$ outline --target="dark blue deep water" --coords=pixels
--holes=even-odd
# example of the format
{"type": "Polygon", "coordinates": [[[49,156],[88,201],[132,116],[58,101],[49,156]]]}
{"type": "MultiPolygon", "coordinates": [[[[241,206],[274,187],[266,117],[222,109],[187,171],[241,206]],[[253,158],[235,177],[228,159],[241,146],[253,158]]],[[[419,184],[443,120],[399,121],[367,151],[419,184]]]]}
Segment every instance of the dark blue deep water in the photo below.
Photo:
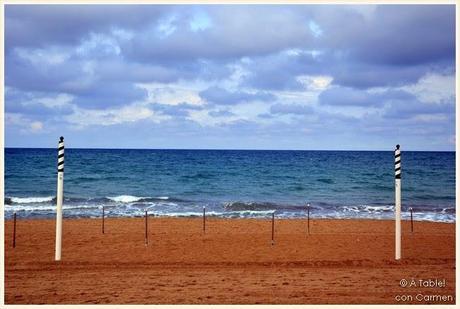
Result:
{"type": "MultiPolygon", "coordinates": [[[[394,217],[394,155],[392,151],[253,151],[231,150],[137,150],[93,149],[66,149],[65,156],[64,194],[64,217],[99,217],[104,204],[107,216],[141,216],[146,209],[153,214],[168,216],[196,216],[201,214],[204,205],[209,215],[228,217],[267,217],[275,210],[278,217],[305,217],[305,205],[310,202],[312,216],[326,218],[364,218],[389,219],[394,217]]],[[[413,206],[415,219],[451,222],[455,221],[455,152],[402,152],[402,196],[403,218],[408,218],[408,208],[413,206]]],[[[20,217],[50,217],[55,215],[57,149],[29,149],[7,148],[5,152],[5,216],[10,219],[14,211],[20,217]]]]}

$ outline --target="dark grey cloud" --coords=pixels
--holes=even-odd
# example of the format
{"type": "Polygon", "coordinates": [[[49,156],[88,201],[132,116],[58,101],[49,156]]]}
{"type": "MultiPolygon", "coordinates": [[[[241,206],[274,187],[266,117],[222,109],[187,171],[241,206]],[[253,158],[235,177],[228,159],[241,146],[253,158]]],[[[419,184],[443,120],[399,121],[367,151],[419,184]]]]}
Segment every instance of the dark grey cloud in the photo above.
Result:
{"type": "Polygon", "coordinates": [[[131,61],[126,61],[122,56],[112,59],[98,62],[97,69],[97,73],[100,78],[106,80],[118,80],[145,83],[151,82],[168,83],[173,83],[179,80],[193,80],[198,79],[206,81],[214,81],[223,79],[229,76],[233,72],[230,68],[220,61],[206,60],[198,60],[190,62],[184,61],[174,61],[176,62],[167,61],[161,62],[157,61],[153,61],[149,63],[143,63],[131,61]]]}
{"type": "Polygon", "coordinates": [[[37,116],[43,118],[48,118],[52,116],[62,116],[72,114],[73,110],[71,106],[57,107],[47,107],[37,102],[35,104],[33,101],[28,104],[20,104],[22,103],[14,104],[9,104],[8,107],[5,107],[5,113],[17,113],[29,116],[37,116]]]}
{"type": "MultiPolygon", "coordinates": [[[[423,136],[446,140],[455,133],[455,105],[449,101],[434,104],[421,102],[410,93],[390,89],[416,83],[426,74],[441,75],[455,75],[455,5],[380,5],[376,6],[334,5],[297,5],[293,6],[251,5],[56,5],[5,5],[5,86],[10,89],[5,95],[5,112],[23,115],[23,121],[41,120],[49,133],[48,124],[56,124],[55,115],[71,113],[73,107],[86,109],[88,113],[121,107],[146,98],[147,92],[135,85],[139,83],[160,83],[171,89],[190,83],[207,89],[199,94],[208,104],[200,108],[186,103],[173,106],[162,102],[147,106],[157,113],[172,116],[156,125],[147,119],[104,128],[104,132],[93,128],[82,130],[72,136],[82,143],[100,134],[120,136],[120,145],[171,145],[177,141],[182,145],[192,145],[201,140],[206,145],[253,146],[260,139],[267,148],[282,135],[290,142],[282,147],[296,147],[309,133],[309,140],[319,147],[332,143],[360,140],[372,143],[380,138],[386,141],[394,139],[392,127],[395,123],[407,142],[411,138],[423,144],[423,136]],[[270,112],[258,115],[258,121],[236,121],[206,129],[206,125],[188,117],[193,109],[203,109],[212,117],[240,117],[232,111],[233,105],[256,100],[271,104],[270,112]],[[331,77],[333,87],[319,95],[320,106],[314,109],[293,103],[283,95],[275,96],[274,91],[308,91],[313,90],[300,79],[301,75],[323,75],[331,77]],[[67,94],[73,97],[72,105],[50,108],[39,102],[42,97],[50,98],[59,94],[67,94]],[[342,106],[357,106],[370,109],[363,117],[350,117],[343,114],[342,106]],[[276,119],[284,114],[310,116],[308,123],[302,122],[305,117],[292,117],[289,124],[276,119]],[[212,86],[238,81],[238,73],[242,74],[236,91],[212,86]],[[201,30],[193,31],[190,26],[195,22],[209,22],[201,30]],[[141,133],[152,129],[157,133],[147,141],[141,133]],[[308,26],[313,20],[321,34],[315,33],[308,26]],[[326,105],[334,107],[334,113],[321,112],[326,105]],[[385,87],[387,91],[376,93],[368,88],[385,87]]],[[[22,138],[22,132],[7,128],[7,141],[22,138]]],[[[62,123],[62,129],[70,135],[72,130],[62,123]]],[[[416,87],[431,87],[422,83],[416,87]]]]}
{"type": "Polygon", "coordinates": [[[333,8],[325,6],[314,6],[310,12],[317,24],[321,27],[323,35],[303,47],[304,51],[316,51],[321,54],[315,57],[305,54],[287,56],[281,53],[255,57],[249,67],[251,74],[243,83],[265,89],[292,89],[297,90],[302,88],[297,79],[297,75],[312,75],[319,74],[332,76],[333,84],[362,89],[377,87],[400,86],[409,83],[415,83],[424,75],[433,71],[454,71],[455,63],[455,11],[452,5],[427,5],[415,6],[399,5],[395,6],[383,5],[377,7],[370,18],[366,18],[348,6],[337,6],[333,8]]]}
{"type": "Polygon", "coordinates": [[[423,76],[433,71],[433,67],[425,66],[398,66],[374,65],[350,62],[349,64],[345,64],[338,68],[332,68],[330,75],[334,77],[333,84],[360,89],[365,89],[375,87],[397,87],[409,84],[415,83],[423,76]]]}
{"type": "Polygon", "coordinates": [[[46,93],[29,92],[25,92],[12,88],[8,88],[4,95],[5,101],[9,103],[5,105],[5,113],[17,113],[30,116],[43,116],[66,115],[73,113],[73,108],[71,104],[67,104],[51,106],[52,105],[48,106],[42,103],[44,99],[49,101],[53,101],[53,97],[48,97],[46,93]]]}
{"type": "Polygon", "coordinates": [[[23,59],[16,55],[12,55],[7,57],[5,65],[5,82],[7,86],[30,91],[40,91],[57,92],[61,91],[66,92],[73,92],[73,87],[80,88],[77,85],[88,79],[89,74],[84,72],[81,63],[73,61],[66,62],[66,65],[48,65],[44,63],[39,67],[39,64],[35,65],[26,59],[23,59]],[[75,86],[65,85],[65,81],[74,81],[75,86]]]}
{"type": "Polygon", "coordinates": [[[16,47],[24,47],[45,48],[51,45],[71,45],[78,44],[82,39],[91,33],[106,32],[113,29],[121,28],[131,30],[137,30],[157,21],[161,15],[171,10],[170,6],[153,5],[149,6],[141,5],[25,5],[7,4],[5,8],[5,46],[7,50],[16,47]]]}
{"type": "Polygon", "coordinates": [[[272,119],[276,117],[272,114],[268,113],[263,113],[261,114],[260,114],[256,117],[263,119],[272,119]]]}
{"type": "Polygon", "coordinates": [[[333,78],[332,84],[359,89],[366,89],[374,87],[397,87],[409,84],[415,83],[426,74],[434,72],[454,72],[454,67],[451,62],[442,60],[429,65],[395,66],[377,63],[361,62],[339,52],[324,51],[314,57],[309,51],[302,51],[304,53],[287,55],[285,52],[262,57],[253,58],[251,63],[245,67],[251,73],[243,78],[242,85],[268,90],[303,90],[306,86],[299,82],[298,75],[325,75],[333,78]]]}
{"type": "MultiPolygon", "coordinates": [[[[155,5],[7,5],[5,11],[5,45],[7,52],[6,65],[12,68],[7,71],[7,83],[11,82],[13,71],[21,71],[21,65],[13,66],[15,60],[9,56],[15,48],[47,48],[51,46],[75,46],[100,34],[107,36],[116,43],[120,53],[117,61],[105,61],[104,48],[99,47],[87,52],[86,57],[99,60],[100,69],[114,72],[113,78],[131,78],[131,82],[140,81],[173,82],[180,78],[185,79],[199,78],[208,80],[227,77],[230,73],[227,64],[237,61],[243,57],[249,57],[253,62],[247,66],[250,73],[241,84],[262,89],[299,90],[303,87],[296,78],[304,74],[322,74],[332,76],[334,84],[361,89],[382,86],[397,86],[415,82],[426,73],[435,70],[453,69],[455,56],[455,5],[380,5],[367,18],[352,6],[305,5],[301,6],[177,6],[155,5]],[[197,11],[202,12],[210,20],[210,27],[199,31],[192,31],[190,25],[197,11]],[[317,57],[306,54],[287,56],[283,52],[294,49],[319,51],[323,54],[317,57]],[[313,19],[324,34],[316,38],[307,24],[313,19]],[[132,32],[132,38],[122,40],[112,33],[114,29],[132,32]],[[165,36],[158,33],[158,27],[166,22],[172,32],[165,36]]],[[[79,61],[72,61],[71,68],[59,67],[59,76],[73,74],[65,70],[78,71],[79,61]]],[[[19,79],[28,81],[26,74],[21,74],[19,79]]],[[[35,80],[47,80],[39,76],[35,80]]],[[[30,67],[24,70],[30,72],[30,67]]]]}
{"type": "Polygon", "coordinates": [[[173,116],[181,117],[185,117],[189,116],[189,112],[192,110],[201,110],[204,108],[201,106],[199,106],[187,103],[184,103],[186,102],[175,105],[157,103],[153,105],[153,109],[162,113],[163,114],[173,116]]]}
{"type": "Polygon", "coordinates": [[[377,64],[409,66],[447,59],[452,60],[455,53],[455,12],[454,5],[390,5],[360,6],[369,13],[363,15],[361,10],[357,6],[344,5],[331,7],[327,6],[316,6],[312,13],[313,17],[322,29],[324,35],[317,39],[317,46],[337,50],[344,50],[352,59],[377,64]]]}
{"type": "Polygon", "coordinates": [[[235,114],[229,111],[225,110],[216,110],[214,111],[209,111],[208,114],[213,117],[225,117],[234,116],[235,114]]]}
{"type": "Polygon", "coordinates": [[[302,47],[314,38],[308,26],[309,17],[304,14],[298,14],[293,8],[276,6],[261,6],[245,5],[237,6],[219,5],[217,6],[199,6],[209,17],[212,26],[202,31],[195,32],[190,29],[190,25],[193,15],[186,12],[175,12],[176,17],[169,26],[175,30],[165,37],[157,36],[149,30],[140,33],[131,41],[122,46],[124,52],[129,58],[147,62],[157,58],[176,61],[186,59],[192,60],[201,59],[219,59],[234,60],[242,57],[264,55],[280,51],[288,47],[302,47]]]}
{"type": "MultiPolygon", "coordinates": [[[[73,78],[65,78],[59,79],[60,74],[58,72],[56,75],[48,74],[43,75],[39,74],[35,76],[31,75],[21,80],[18,83],[14,82],[7,84],[10,86],[19,87],[19,89],[28,90],[35,92],[46,92],[51,94],[66,93],[75,97],[74,103],[82,107],[101,108],[117,105],[128,104],[133,101],[144,100],[147,96],[147,90],[137,87],[132,83],[112,81],[110,82],[97,80],[88,82],[83,79],[73,78]]],[[[75,74],[68,71],[61,72],[67,76],[75,74]]],[[[12,103],[7,99],[4,104],[7,106],[12,103]]]]}
{"type": "Polygon", "coordinates": [[[323,71],[321,60],[317,59],[310,54],[306,53],[296,54],[289,54],[284,51],[282,52],[266,56],[253,58],[251,62],[245,66],[249,72],[249,74],[243,78],[242,84],[248,86],[261,89],[286,90],[300,90],[305,87],[297,80],[297,75],[310,74],[316,74],[323,71]]]}
{"type": "Polygon", "coordinates": [[[112,82],[101,82],[75,92],[76,96],[74,103],[81,107],[90,108],[105,108],[118,105],[127,105],[135,101],[141,101],[147,98],[148,93],[146,89],[141,88],[131,84],[112,82]]]}
{"type": "Polygon", "coordinates": [[[207,89],[200,92],[199,94],[201,98],[212,104],[221,105],[232,105],[256,100],[263,101],[271,101],[277,99],[274,95],[266,92],[262,92],[250,93],[242,91],[229,91],[223,88],[213,86],[207,89]]]}
{"type": "MultiPolygon", "coordinates": [[[[37,92],[54,94],[61,93],[69,94],[75,97],[75,103],[84,107],[106,107],[112,105],[116,105],[127,104],[133,101],[144,99],[147,95],[147,91],[135,86],[136,79],[123,78],[113,78],[113,71],[107,70],[103,64],[100,68],[97,63],[84,62],[76,59],[72,59],[56,64],[40,63],[40,61],[34,63],[15,55],[8,58],[6,62],[5,78],[7,86],[13,88],[27,92],[37,92]]],[[[126,75],[130,76],[130,70],[126,70],[126,75]]],[[[9,105],[8,100],[5,105],[9,105]]],[[[121,72],[117,73],[121,76],[121,72]]]]}
{"type": "Polygon", "coordinates": [[[36,53],[32,53],[26,58],[19,53],[13,53],[7,56],[5,75],[6,85],[12,87],[26,91],[63,93],[67,93],[78,97],[78,101],[86,105],[92,101],[91,95],[95,101],[107,101],[107,104],[121,104],[126,103],[130,100],[138,100],[145,97],[145,91],[135,86],[136,83],[174,83],[181,79],[192,80],[199,78],[205,81],[210,80],[214,81],[225,78],[231,73],[231,69],[221,63],[213,61],[180,62],[155,64],[131,62],[127,61],[120,55],[110,55],[101,59],[86,55],[82,55],[68,49],[54,50],[64,60],[49,64],[42,56],[38,57],[36,53]]]}
{"type": "Polygon", "coordinates": [[[414,100],[415,98],[413,94],[400,90],[387,90],[383,92],[374,93],[370,93],[364,90],[360,90],[344,87],[332,87],[322,92],[319,96],[319,103],[323,105],[340,106],[351,106],[372,107],[383,106],[386,102],[395,100],[399,101],[414,100]]]}
{"type": "Polygon", "coordinates": [[[197,5],[192,6],[146,5],[7,5],[5,11],[6,22],[5,45],[8,51],[16,47],[45,48],[51,45],[76,45],[89,38],[92,34],[101,33],[109,34],[116,30],[135,31],[134,37],[121,43],[121,47],[125,56],[137,61],[150,62],[160,58],[164,61],[181,61],[185,59],[189,61],[206,58],[219,58],[228,59],[254,55],[267,54],[281,50],[288,46],[300,47],[313,38],[308,27],[308,16],[298,13],[290,7],[270,6],[231,6],[219,5],[215,6],[197,5]],[[199,31],[192,31],[190,24],[195,17],[194,11],[200,11],[209,17],[212,27],[199,31]],[[165,35],[157,30],[166,23],[171,32],[165,35]],[[267,29],[276,29],[276,31],[267,31],[267,29]]]}
{"type": "Polygon", "coordinates": [[[355,43],[355,57],[371,63],[380,63],[399,66],[409,66],[445,60],[453,61],[455,54],[455,11],[453,5],[432,5],[404,6],[404,10],[398,5],[383,5],[376,8],[375,17],[369,25],[358,32],[359,36],[355,43]]]}
{"type": "Polygon", "coordinates": [[[443,115],[447,118],[454,120],[455,118],[455,102],[442,101],[441,103],[423,103],[417,100],[406,100],[408,101],[394,102],[388,107],[383,115],[383,118],[390,119],[409,119],[419,115],[438,116],[443,115]]]}

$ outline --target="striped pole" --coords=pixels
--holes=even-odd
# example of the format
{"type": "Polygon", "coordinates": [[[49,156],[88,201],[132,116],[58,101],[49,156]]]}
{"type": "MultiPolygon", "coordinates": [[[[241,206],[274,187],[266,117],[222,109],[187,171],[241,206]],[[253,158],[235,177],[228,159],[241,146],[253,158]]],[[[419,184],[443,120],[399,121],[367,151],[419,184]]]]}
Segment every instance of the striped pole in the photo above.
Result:
{"type": "Polygon", "coordinates": [[[397,260],[401,259],[401,159],[400,146],[398,143],[395,150],[395,259],[397,260]]]}
{"type": "Polygon", "coordinates": [[[60,262],[61,258],[62,234],[62,215],[63,193],[63,189],[64,167],[64,139],[61,135],[58,146],[58,167],[57,165],[58,170],[57,189],[57,196],[56,227],[56,235],[55,256],[55,260],[60,262]]]}

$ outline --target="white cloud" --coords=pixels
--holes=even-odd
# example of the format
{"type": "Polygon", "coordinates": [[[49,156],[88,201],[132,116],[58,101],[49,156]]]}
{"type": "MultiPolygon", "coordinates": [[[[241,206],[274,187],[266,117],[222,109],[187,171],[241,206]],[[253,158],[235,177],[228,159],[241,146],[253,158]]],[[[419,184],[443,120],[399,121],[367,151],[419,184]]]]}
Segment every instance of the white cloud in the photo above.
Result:
{"type": "Polygon", "coordinates": [[[18,113],[5,113],[5,125],[8,126],[16,126],[20,128],[20,132],[24,134],[25,133],[38,133],[43,130],[43,123],[39,121],[34,121],[18,113]]]}
{"type": "Polygon", "coordinates": [[[159,22],[156,28],[157,34],[158,32],[159,37],[164,38],[165,38],[171,35],[175,32],[177,28],[175,24],[177,18],[174,14],[165,18],[160,21],[159,22]]]}
{"type": "Polygon", "coordinates": [[[228,66],[232,71],[231,75],[226,79],[220,82],[219,85],[220,86],[224,88],[235,88],[239,87],[243,79],[251,74],[249,70],[244,67],[244,65],[250,64],[251,62],[252,61],[247,58],[240,61],[242,62],[240,63],[229,64],[228,66]]]}
{"type": "Polygon", "coordinates": [[[297,79],[300,83],[304,84],[309,90],[316,91],[322,91],[327,89],[330,85],[333,80],[333,78],[329,76],[318,76],[306,75],[302,75],[297,78],[297,79]]]}
{"type": "Polygon", "coordinates": [[[30,124],[30,128],[31,132],[38,132],[42,130],[43,128],[43,123],[39,121],[35,121],[31,123],[30,124]]]}
{"type": "Polygon", "coordinates": [[[251,102],[251,103],[235,105],[233,109],[231,111],[237,115],[240,119],[249,120],[253,120],[255,121],[260,120],[258,117],[259,114],[268,113],[270,109],[270,105],[266,103],[262,102],[251,102]]]}
{"type": "Polygon", "coordinates": [[[63,107],[66,106],[70,105],[74,97],[70,95],[62,93],[54,97],[45,97],[37,99],[36,101],[41,104],[49,108],[63,107]]]}
{"type": "Polygon", "coordinates": [[[120,47],[116,39],[112,38],[111,36],[100,33],[91,33],[88,39],[82,42],[78,48],[77,46],[76,53],[82,55],[88,55],[94,52],[101,53],[105,55],[113,54],[115,55],[119,55],[121,51],[120,47]]]}
{"type": "Polygon", "coordinates": [[[5,124],[10,125],[22,125],[27,122],[28,122],[21,114],[15,113],[5,113],[5,124]]]}
{"type": "Polygon", "coordinates": [[[428,74],[423,77],[415,84],[407,86],[401,87],[401,89],[405,90],[415,95],[419,101],[426,103],[441,103],[455,99],[455,75],[445,75],[437,74],[431,73],[433,74],[428,74]]]}
{"type": "Polygon", "coordinates": [[[187,103],[193,105],[201,105],[205,104],[205,103],[198,94],[201,90],[207,88],[206,84],[203,84],[199,82],[195,83],[180,83],[180,82],[173,85],[169,84],[154,83],[146,84],[138,84],[138,86],[147,90],[148,94],[148,103],[158,103],[170,105],[177,105],[183,103],[187,103]]]}
{"type": "Polygon", "coordinates": [[[16,48],[15,51],[17,55],[21,58],[25,59],[34,65],[42,67],[42,66],[47,64],[50,65],[58,65],[63,63],[70,57],[70,53],[67,53],[62,50],[58,50],[54,48],[40,49],[34,49],[16,48]]]}
{"type": "Polygon", "coordinates": [[[308,55],[314,57],[312,58],[316,58],[324,53],[324,52],[318,49],[306,49],[294,48],[290,48],[292,49],[287,49],[282,52],[282,54],[285,54],[286,56],[295,57],[303,55],[308,55]]]}
{"type": "Polygon", "coordinates": [[[189,114],[188,119],[195,122],[204,127],[213,126],[217,126],[219,125],[231,123],[239,119],[239,117],[235,115],[216,117],[211,116],[208,114],[208,110],[193,110],[189,112],[189,114]]]}
{"type": "Polygon", "coordinates": [[[207,29],[211,27],[212,26],[212,22],[210,17],[209,16],[209,15],[202,11],[195,13],[190,23],[190,29],[194,32],[202,31],[207,29]]]}
{"type": "Polygon", "coordinates": [[[79,108],[75,109],[73,114],[64,117],[64,119],[78,128],[82,128],[88,126],[97,125],[108,126],[117,124],[134,122],[146,119],[148,119],[154,122],[158,122],[171,118],[168,116],[160,115],[156,114],[151,110],[141,105],[136,104],[115,109],[97,110],[83,109],[79,108]]]}
{"type": "Polygon", "coordinates": [[[441,114],[420,114],[413,117],[414,120],[422,122],[441,122],[449,120],[447,119],[449,118],[445,115],[441,114]]]}
{"type": "Polygon", "coordinates": [[[311,20],[308,25],[310,30],[312,33],[314,37],[318,37],[322,36],[323,32],[323,30],[321,28],[315,21],[311,20]]]}
{"type": "Polygon", "coordinates": [[[115,27],[114,29],[113,27],[111,32],[114,37],[118,40],[124,41],[127,40],[131,40],[134,36],[134,32],[130,31],[127,30],[119,27],[115,27]]]}
{"type": "Polygon", "coordinates": [[[352,5],[346,6],[346,8],[357,12],[363,16],[366,20],[371,20],[374,18],[377,7],[377,5],[366,4],[364,5],[352,5]]]}

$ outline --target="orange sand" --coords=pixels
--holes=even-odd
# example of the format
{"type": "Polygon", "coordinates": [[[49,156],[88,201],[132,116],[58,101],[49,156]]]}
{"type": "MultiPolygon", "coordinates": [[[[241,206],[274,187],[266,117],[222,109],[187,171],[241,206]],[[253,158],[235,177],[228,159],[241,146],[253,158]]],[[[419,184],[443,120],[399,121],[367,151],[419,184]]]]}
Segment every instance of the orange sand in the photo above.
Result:
{"type": "Polygon", "coordinates": [[[394,222],[371,220],[315,220],[311,222],[311,235],[306,236],[306,220],[275,220],[275,245],[271,246],[271,221],[252,219],[225,219],[207,218],[206,234],[202,234],[202,220],[186,218],[149,218],[149,245],[144,245],[144,218],[111,218],[105,220],[105,234],[101,233],[101,219],[64,219],[62,262],[54,262],[55,220],[17,220],[16,248],[12,248],[13,221],[5,221],[5,304],[80,304],[85,303],[140,304],[339,304],[400,303],[404,304],[455,303],[455,224],[415,222],[415,232],[411,234],[409,222],[403,222],[403,248],[401,261],[394,261],[394,222]],[[400,287],[401,279],[414,280],[431,279],[445,279],[446,287],[400,287]],[[420,296],[435,295],[454,297],[446,301],[439,298],[419,301],[420,296]],[[398,301],[398,295],[404,297],[405,301],[398,301]]]}

